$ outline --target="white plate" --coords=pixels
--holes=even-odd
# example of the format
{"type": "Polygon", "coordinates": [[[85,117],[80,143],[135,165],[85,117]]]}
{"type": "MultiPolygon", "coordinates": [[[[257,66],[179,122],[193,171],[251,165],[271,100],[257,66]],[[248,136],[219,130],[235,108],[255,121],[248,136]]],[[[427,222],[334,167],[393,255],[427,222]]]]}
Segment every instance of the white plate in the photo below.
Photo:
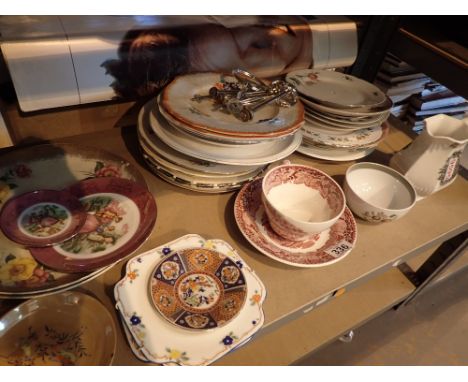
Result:
{"type": "Polygon", "coordinates": [[[253,176],[259,172],[264,166],[256,167],[255,166],[255,170],[246,172],[241,172],[233,174],[212,174],[204,172],[198,172],[194,170],[185,168],[176,163],[173,163],[167,160],[163,157],[152,151],[151,149],[144,141],[140,140],[139,143],[143,153],[146,157],[156,165],[160,165],[164,167],[184,174],[188,177],[192,177],[202,179],[210,179],[215,180],[218,182],[227,182],[242,181],[253,176]]]}
{"type": "Polygon", "coordinates": [[[155,101],[149,101],[140,111],[138,119],[138,130],[139,140],[145,142],[152,151],[161,157],[166,158],[167,160],[198,172],[210,174],[221,174],[225,175],[234,174],[244,174],[244,173],[253,171],[259,166],[240,166],[224,164],[201,160],[181,153],[179,151],[175,150],[157,138],[150,126],[149,121],[149,116],[155,101]]]}
{"type": "Polygon", "coordinates": [[[151,167],[151,168],[168,177],[175,179],[179,179],[179,183],[189,185],[195,189],[210,190],[214,190],[218,189],[225,190],[230,190],[238,188],[246,182],[251,180],[263,171],[260,169],[255,172],[239,178],[208,178],[204,177],[202,178],[181,172],[167,166],[161,161],[156,161],[144,155],[146,161],[151,167]]]}
{"type": "Polygon", "coordinates": [[[194,140],[192,136],[175,129],[165,120],[159,112],[157,106],[152,108],[149,116],[150,120],[150,125],[156,135],[165,143],[174,149],[186,155],[205,160],[218,163],[236,165],[255,166],[259,166],[283,159],[296,150],[302,139],[302,134],[299,132],[278,141],[268,141],[263,143],[255,144],[255,150],[248,145],[227,147],[220,148],[219,146],[194,140]]]}
{"type": "Polygon", "coordinates": [[[352,148],[376,146],[385,136],[388,129],[388,125],[384,125],[385,127],[378,126],[373,128],[369,128],[352,131],[346,134],[338,133],[315,127],[314,125],[307,122],[301,129],[304,137],[302,140],[311,141],[317,144],[339,148],[352,148]]]}
{"type": "Polygon", "coordinates": [[[287,74],[286,81],[294,85],[298,92],[325,106],[341,108],[360,108],[369,111],[383,105],[388,108],[388,97],[377,87],[371,83],[350,75],[328,70],[305,69],[291,72],[287,74]]]}
{"type": "MultiPolygon", "coordinates": [[[[304,118],[304,110],[300,101],[291,107],[281,107],[273,103],[266,105],[254,112],[254,120],[243,122],[237,119],[231,114],[218,110],[214,110],[212,99],[206,99],[199,102],[191,100],[195,94],[203,95],[208,94],[209,89],[217,83],[224,81],[225,75],[218,73],[198,73],[179,76],[163,89],[161,100],[161,104],[166,112],[190,128],[200,131],[208,131],[215,134],[228,135],[233,137],[250,139],[254,138],[279,137],[290,134],[300,128],[304,118]]],[[[228,81],[236,81],[234,77],[230,75],[228,81]]]]}
{"type": "Polygon", "coordinates": [[[158,176],[163,180],[175,186],[192,191],[205,193],[212,194],[216,194],[230,192],[235,191],[241,188],[243,184],[240,184],[231,188],[215,188],[211,189],[207,188],[201,188],[194,185],[189,181],[176,177],[166,172],[161,171],[161,169],[156,167],[151,163],[147,162],[148,165],[153,173],[158,176]]]}
{"type": "Polygon", "coordinates": [[[375,149],[375,147],[368,148],[361,150],[337,149],[339,148],[331,149],[324,149],[303,143],[296,151],[307,156],[319,159],[341,162],[344,161],[351,161],[363,158],[371,154],[375,149]]]}
{"type": "Polygon", "coordinates": [[[346,117],[362,117],[379,116],[389,112],[390,108],[381,111],[369,112],[364,112],[351,109],[340,109],[329,107],[315,103],[302,97],[301,96],[301,101],[309,107],[318,112],[322,112],[330,114],[334,114],[346,117]]]}
{"type": "Polygon", "coordinates": [[[311,119],[316,120],[325,125],[333,126],[333,127],[350,129],[371,127],[378,125],[382,123],[387,119],[388,119],[389,113],[385,113],[375,118],[365,120],[355,121],[347,121],[344,119],[340,119],[332,117],[322,112],[316,112],[312,110],[310,111],[306,111],[305,116],[306,119],[311,119]]]}
{"type": "Polygon", "coordinates": [[[117,302],[116,306],[124,318],[142,354],[150,361],[156,363],[175,362],[182,365],[207,365],[213,362],[243,343],[262,327],[264,320],[264,316],[262,306],[266,293],[264,285],[252,270],[229,244],[221,240],[206,240],[198,235],[186,235],[174,241],[149,251],[130,260],[127,264],[125,277],[116,284],[114,290],[114,295],[117,302]],[[234,260],[238,264],[242,264],[242,269],[247,283],[247,300],[241,312],[231,321],[223,327],[195,333],[188,333],[185,329],[176,327],[160,316],[153,306],[148,295],[148,287],[154,268],[159,262],[162,257],[179,250],[196,247],[212,249],[218,251],[234,260]]]}

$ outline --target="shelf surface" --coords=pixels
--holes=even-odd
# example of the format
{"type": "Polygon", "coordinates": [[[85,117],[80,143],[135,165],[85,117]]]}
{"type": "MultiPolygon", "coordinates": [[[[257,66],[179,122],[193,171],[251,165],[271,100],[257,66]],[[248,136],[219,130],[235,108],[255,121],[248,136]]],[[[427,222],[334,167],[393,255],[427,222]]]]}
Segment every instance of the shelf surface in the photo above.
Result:
{"type": "MultiPolygon", "coordinates": [[[[266,320],[264,325],[252,343],[292,320],[301,316],[323,298],[344,287],[348,290],[390,269],[398,262],[404,261],[468,228],[468,183],[460,177],[449,187],[417,203],[413,210],[398,221],[374,225],[357,219],[358,237],[355,249],[344,259],[330,266],[308,269],[292,267],[272,260],[256,251],[244,238],[236,226],[233,214],[233,205],[236,193],[212,195],[197,193],[173,186],[161,180],[145,168],[138,147],[134,125],[124,128],[66,138],[59,141],[98,147],[119,155],[140,168],[157,203],[158,213],[156,225],[150,237],[135,255],[190,233],[196,233],[208,239],[219,238],[231,243],[245,260],[256,272],[265,284],[268,294],[264,307],[266,320]]],[[[114,306],[113,289],[116,282],[122,278],[125,261],[116,265],[102,276],[83,286],[81,290],[92,293],[105,304],[118,320],[114,306]]],[[[392,154],[406,145],[410,140],[403,132],[392,128],[388,137],[366,161],[387,163],[392,154]]],[[[317,160],[293,153],[288,159],[295,163],[307,164],[320,169],[333,176],[340,184],[347,168],[352,162],[336,164],[317,160]]],[[[116,364],[134,364],[137,360],[131,355],[121,330],[116,358],[116,364]]]]}

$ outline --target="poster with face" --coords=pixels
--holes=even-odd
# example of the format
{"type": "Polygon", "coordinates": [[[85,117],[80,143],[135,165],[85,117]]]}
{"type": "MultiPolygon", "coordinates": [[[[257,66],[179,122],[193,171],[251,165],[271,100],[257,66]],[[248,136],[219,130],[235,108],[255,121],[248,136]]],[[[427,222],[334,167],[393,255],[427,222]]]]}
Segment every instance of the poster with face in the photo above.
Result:
{"type": "Polygon", "coordinates": [[[353,63],[357,53],[357,33],[356,24],[347,18],[336,16],[303,17],[298,16],[7,16],[0,18],[0,28],[2,32],[1,50],[13,83],[20,107],[24,112],[110,100],[117,98],[132,99],[154,95],[179,74],[199,72],[229,72],[237,68],[249,71],[259,77],[275,77],[297,69],[345,67],[353,63]]]}
{"type": "Polygon", "coordinates": [[[117,80],[112,84],[116,94],[122,96],[145,96],[156,92],[179,74],[198,72],[228,72],[237,67],[251,72],[260,77],[268,77],[277,76],[298,69],[313,67],[313,49],[312,32],[306,19],[298,16],[224,16],[204,18],[203,23],[181,27],[166,26],[128,31],[119,47],[117,59],[108,60],[101,65],[117,80]]]}

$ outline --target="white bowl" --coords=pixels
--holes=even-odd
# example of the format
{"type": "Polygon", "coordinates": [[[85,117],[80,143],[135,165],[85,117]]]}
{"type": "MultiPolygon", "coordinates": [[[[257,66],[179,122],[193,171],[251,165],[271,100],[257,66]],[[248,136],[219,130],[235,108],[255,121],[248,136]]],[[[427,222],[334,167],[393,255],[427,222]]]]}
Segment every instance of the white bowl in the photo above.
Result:
{"type": "Polygon", "coordinates": [[[311,235],[322,232],[331,227],[343,213],[346,205],[345,196],[340,186],[328,175],[318,170],[308,166],[291,164],[286,164],[274,168],[267,172],[262,183],[262,201],[272,229],[279,235],[290,240],[297,241],[303,240],[311,235]]]}
{"type": "Polygon", "coordinates": [[[393,221],[402,217],[413,207],[416,202],[416,194],[415,190],[409,181],[402,175],[388,166],[367,162],[363,162],[352,165],[348,168],[345,178],[344,187],[347,203],[351,210],[358,216],[367,221],[376,223],[381,222],[393,221]]]}

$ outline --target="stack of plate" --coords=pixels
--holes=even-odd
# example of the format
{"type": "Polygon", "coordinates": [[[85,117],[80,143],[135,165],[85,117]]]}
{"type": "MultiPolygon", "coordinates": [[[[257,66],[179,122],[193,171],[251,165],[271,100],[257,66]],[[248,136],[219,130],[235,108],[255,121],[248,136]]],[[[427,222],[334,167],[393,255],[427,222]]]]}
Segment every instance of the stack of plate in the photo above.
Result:
{"type": "Polygon", "coordinates": [[[178,186],[201,192],[227,192],[240,188],[243,184],[259,175],[268,164],[287,157],[300,146],[302,135],[299,130],[304,121],[303,106],[299,103],[288,109],[277,105],[267,105],[254,112],[254,120],[247,122],[243,122],[215,106],[210,98],[199,100],[193,99],[194,95],[204,95],[217,83],[225,80],[224,76],[216,73],[200,73],[178,77],[164,89],[160,97],[147,103],[142,109],[139,116],[138,127],[139,140],[145,159],[150,167],[158,176],[178,186]]]}
{"type": "Polygon", "coordinates": [[[385,94],[374,85],[355,77],[334,71],[320,70],[299,70],[290,73],[285,77],[287,81],[295,86],[305,107],[305,116],[306,122],[302,128],[304,139],[302,144],[298,151],[306,155],[321,159],[337,161],[343,161],[359,159],[370,154],[386,135],[388,127],[385,123],[390,113],[392,102],[385,94]]]}
{"type": "Polygon", "coordinates": [[[114,295],[131,349],[140,360],[157,364],[208,365],[232,350],[246,343],[263,326],[264,318],[262,306],[266,293],[264,285],[252,270],[229,244],[221,240],[206,240],[199,235],[191,234],[149,251],[132,259],[127,263],[126,276],[115,285],[114,295]]]}
{"type": "MultiPolygon", "coordinates": [[[[129,222],[137,228],[133,231],[129,231],[109,245],[107,249],[94,252],[85,250],[85,245],[78,251],[76,245],[72,251],[63,250],[58,244],[40,248],[29,248],[11,240],[2,233],[4,226],[0,231],[0,299],[32,298],[58,293],[81,285],[101,275],[143,243],[152,231],[156,217],[156,208],[151,208],[143,215],[129,222]]],[[[91,184],[103,186],[98,196],[117,195],[115,184],[131,185],[148,193],[146,182],[136,167],[118,157],[99,149],[68,144],[46,144],[16,150],[1,156],[0,175],[0,209],[3,214],[3,208],[18,197],[36,190],[61,190],[77,184],[85,186],[91,184]]],[[[71,239],[75,244],[89,244],[85,234],[79,233],[71,239]]],[[[127,198],[128,203],[133,204],[133,198],[127,198]]],[[[122,193],[120,202],[127,199],[122,193]]],[[[152,195],[150,204],[155,206],[152,195]]],[[[123,217],[122,225],[128,218],[123,217]]]]}

